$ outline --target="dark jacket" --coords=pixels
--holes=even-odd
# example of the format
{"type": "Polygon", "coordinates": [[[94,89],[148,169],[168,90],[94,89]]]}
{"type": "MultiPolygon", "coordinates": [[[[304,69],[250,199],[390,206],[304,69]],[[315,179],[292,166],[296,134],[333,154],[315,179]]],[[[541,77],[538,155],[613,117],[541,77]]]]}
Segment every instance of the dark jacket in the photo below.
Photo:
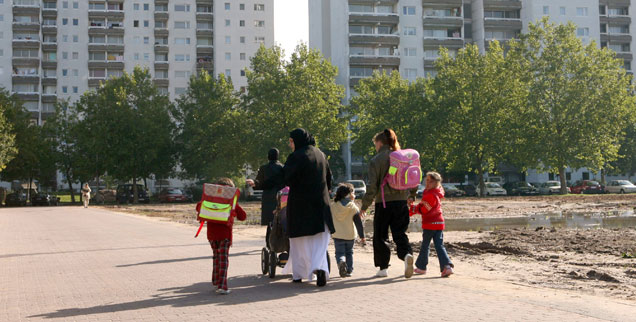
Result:
{"type": "MultiPolygon", "coordinates": [[[[366,211],[373,202],[381,204],[382,202],[381,185],[389,169],[390,159],[389,155],[392,151],[387,146],[383,146],[380,150],[369,162],[367,191],[365,195],[362,199],[362,205],[361,210],[366,211]]],[[[402,200],[406,201],[409,197],[416,198],[417,188],[410,190],[393,190],[387,183],[384,187],[384,199],[386,202],[402,200]]]]}
{"type": "Polygon", "coordinates": [[[331,215],[328,192],[331,188],[331,172],[324,154],[319,149],[312,145],[313,139],[309,136],[307,140],[294,140],[296,146],[294,152],[288,157],[284,167],[285,182],[290,188],[287,206],[287,212],[288,230],[290,238],[311,236],[325,231],[326,224],[331,234],[335,232],[331,215]]]}
{"type": "Polygon", "coordinates": [[[273,220],[274,212],[277,206],[277,201],[276,197],[278,192],[285,187],[284,181],[283,164],[277,161],[270,161],[269,163],[260,167],[256,178],[254,182],[255,183],[254,190],[263,190],[261,218],[261,225],[268,225],[273,220]]]}

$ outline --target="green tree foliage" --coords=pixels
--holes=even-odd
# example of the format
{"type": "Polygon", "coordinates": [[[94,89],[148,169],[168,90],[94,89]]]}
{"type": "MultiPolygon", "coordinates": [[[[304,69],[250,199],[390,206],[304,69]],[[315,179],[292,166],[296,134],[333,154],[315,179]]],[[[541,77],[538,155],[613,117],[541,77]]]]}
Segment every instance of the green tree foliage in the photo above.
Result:
{"type": "Polygon", "coordinates": [[[575,34],[576,26],[571,23],[564,25],[554,25],[544,18],[540,23],[530,25],[528,34],[522,35],[519,41],[511,43],[510,59],[517,60],[524,71],[521,75],[528,87],[529,93],[526,106],[518,115],[525,125],[525,139],[522,151],[526,152],[524,160],[539,160],[538,166],[544,170],[558,172],[561,179],[562,193],[566,193],[565,167],[577,168],[586,167],[599,171],[606,163],[617,159],[622,131],[633,117],[634,99],[631,78],[622,67],[622,61],[616,58],[614,52],[608,49],[599,49],[594,41],[585,46],[575,34]]]}
{"type": "Polygon", "coordinates": [[[484,183],[483,174],[494,169],[504,158],[512,140],[510,136],[510,123],[516,113],[523,105],[525,90],[513,73],[509,72],[503,49],[495,40],[490,45],[486,53],[481,55],[476,45],[468,45],[453,58],[443,49],[436,65],[438,73],[435,79],[431,82],[429,95],[432,102],[434,123],[429,124],[426,133],[434,136],[447,165],[447,170],[466,170],[475,172],[478,176],[481,194],[483,195],[484,183]]]}
{"type": "Polygon", "coordinates": [[[632,123],[627,126],[624,132],[626,134],[621,139],[620,148],[618,154],[619,155],[618,159],[610,163],[610,169],[612,174],[626,174],[631,177],[636,173],[636,125],[632,123]]]}
{"type": "MultiPolygon", "coordinates": [[[[87,136],[79,142],[85,158],[79,168],[92,170],[97,177],[105,172],[120,180],[137,182],[138,179],[145,179],[151,176],[166,177],[172,172],[175,164],[174,144],[172,138],[175,131],[175,125],[170,112],[172,107],[168,97],[160,94],[153,82],[149,70],[136,67],[131,74],[125,72],[122,77],[110,79],[94,92],[89,92],[83,97],[78,105],[84,119],[79,129],[80,136],[87,136]]],[[[137,186],[133,185],[135,202],[137,202],[137,186]]]]}
{"type": "Polygon", "coordinates": [[[245,154],[247,147],[243,144],[244,140],[246,117],[240,106],[240,100],[230,80],[223,75],[216,78],[204,72],[196,76],[192,76],[187,93],[177,100],[175,117],[179,125],[177,138],[178,154],[184,177],[205,180],[223,176],[237,177],[245,167],[245,154]]]}
{"type": "Polygon", "coordinates": [[[11,96],[8,92],[2,89],[0,92],[0,173],[6,167],[7,163],[13,159],[17,153],[15,138],[15,134],[12,125],[7,117],[8,110],[9,111],[16,108],[15,106],[20,104],[16,96],[11,96]]]}
{"type": "Polygon", "coordinates": [[[342,117],[343,107],[341,103],[344,92],[342,86],[336,84],[337,68],[323,58],[318,51],[309,49],[306,45],[299,45],[291,57],[290,61],[286,61],[280,47],[266,48],[262,46],[251,60],[251,70],[247,71],[248,92],[244,99],[246,117],[248,121],[246,137],[249,149],[246,161],[254,167],[262,162],[269,148],[274,147],[289,152],[287,147],[289,132],[295,128],[302,127],[313,133],[321,148],[335,150],[346,140],[348,119],[342,117]]]}

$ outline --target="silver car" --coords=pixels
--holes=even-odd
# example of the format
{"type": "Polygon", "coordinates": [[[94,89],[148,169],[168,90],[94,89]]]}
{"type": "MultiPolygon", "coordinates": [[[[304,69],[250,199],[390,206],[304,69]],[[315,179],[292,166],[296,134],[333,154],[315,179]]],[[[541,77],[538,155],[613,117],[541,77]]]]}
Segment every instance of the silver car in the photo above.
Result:
{"type": "Polygon", "coordinates": [[[365,182],[362,180],[348,180],[345,182],[352,184],[354,188],[354,193],[356,198],[361,198],[365,195],[367,190],[365,182]]]}
{"type": "Polygon", "coordinates": [[[539,189],[539,193],[544,195],[549,194],[559,194],[561,189],[561,183],[558,181],[548,181],[544,183],[543,183],[538,187],[539,189]]]}
{"type": "Polygon", "coordinates": [[[635,185],[631,182],[627,180],[611,180],[605,188],[606,192],[611,193],[622,193],[620,194],[628,193],[632,193],[636,192],[636,185],[635,185]]]}

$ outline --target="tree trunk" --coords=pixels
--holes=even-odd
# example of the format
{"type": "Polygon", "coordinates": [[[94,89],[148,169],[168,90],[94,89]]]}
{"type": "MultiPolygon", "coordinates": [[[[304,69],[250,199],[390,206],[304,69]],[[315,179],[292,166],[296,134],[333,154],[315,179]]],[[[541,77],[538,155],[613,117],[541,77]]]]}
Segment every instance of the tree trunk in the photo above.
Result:
{"type": "Polygon", "coordinates": [[[483,172],[483,168],[480,167],[478,170],[479,192],[479,196],[482,197],[485,195],[485,186],[483,172]]]}
{"type": "Polygon", "coordinates": [[[133,179],[133,203],[136,204],[138,203],[138,190],[136,182],[137,182],[136,177],[136,175],[133,179]]]}
{"type": "Polygon", "coordinates": [[[559,173],[561,185],[561,194],[567,194],[567,182],[566,178],[565,167],[560,167],[559,169],[559,173]]]}
{"type": "Polygon", "coordinates": [[[66,174],[66,176],[68,184],[71,197],[71,202],[74,203],[75,203],[75,195],[72,186],[72,181],[70,177],[69,171],[67,171],[66,174]]]}
{"type": "Polygon", "coordinates": [[[30,203],[31,199],[31,193],[33,177],[31,174],[29,177],[29,181],[27,195],[27,202],[30,203]]]}
{"type": "Polygon", "coordinates": [[[601,185],[605,186],[606,182],[605,173],[605,169],[603,169],[605,168],[601,169],[601,185]]]}

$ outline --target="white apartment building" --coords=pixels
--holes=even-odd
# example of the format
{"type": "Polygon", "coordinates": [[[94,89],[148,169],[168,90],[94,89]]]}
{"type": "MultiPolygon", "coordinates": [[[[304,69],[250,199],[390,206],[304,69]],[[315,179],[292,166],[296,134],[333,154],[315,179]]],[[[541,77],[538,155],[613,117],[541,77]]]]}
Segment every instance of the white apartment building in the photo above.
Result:
{"type": "MultiPolygon", "coordinates": [[[[633,58],[632,37],[636,32],[631,22],[636,10],[632,10],[630,0],[377,0],[309,0],[309,45],[322,51],[323,55],[339,68],[337,82],[346,88],[346,104],[355,94],[354,87],[363,78],[370,77],[375,70],[398,70],[403,77],[410,79],[435,75],[434,61],[439,57],[439,46],[447,47],[452,55],[466,44],[475,42],[484,52],[490,41],[495,39],[505,43],[527,29],[529,24],[548,15],[553,22],[564,23],[571,21],[577,25],[577,35],[586,42],[594,40],[599,46],[612,48],[625,62],[625,68],[631,72],[633,58]]],[[[357,173],[366,171],[360,162],[352,162],[348,146],[344,147],[343,157],[346,161],[348,177],[352,172],[357,173]]],[[[573,180],[589,177],[589,171],[571,171],[573,180]]],[[[548,175],[530,171],[528,175],[539,181],[548,180],[548,175]]]]}
{"type": "Polygon", "coordinates": [[[85,91],[93,89],[110,77],[122,75],[124,71],[132,71],[136,65],[149,68],[159,89],[174,99],[185,92],[190,76],[201,70],[230,76],[237,90],[244,90],[247,83],[244,70],[249,66],[249,59],[262,44],[268,47],[274,45],[274,0],[55,0],[0,0],[0,86],[18,94],[40,125],[54,110],[54,103],[60,99],[76,100],[85,91]]]}

